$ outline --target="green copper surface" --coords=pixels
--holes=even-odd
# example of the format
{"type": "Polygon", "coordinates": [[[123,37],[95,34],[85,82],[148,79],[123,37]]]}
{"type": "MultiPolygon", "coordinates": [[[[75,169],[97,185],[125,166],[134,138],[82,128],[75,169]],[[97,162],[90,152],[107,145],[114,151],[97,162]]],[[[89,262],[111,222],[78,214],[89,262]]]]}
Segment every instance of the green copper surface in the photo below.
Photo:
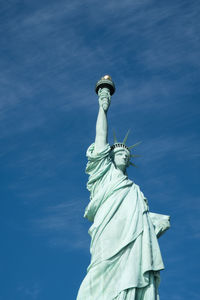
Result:
{"type": "Polygon", "coordinates": [[[89,176],[87,187],[90,193],[90,201],[85,211],[84,217],[92,222],[89,232],[91,239],[90,251],[91,253],[91,261],[88,267],[86,275],[81,285],[78,293],[77,300],[158,300],[159,273],[164,267],[157,238],[169,228],[169,216],[162,215],[149,212],[149,208],[147,200],[137,184],[128,178],[126,170],[130,163],[129,161],[130,157],[125,149],[121,148],[118,152],[113,152],[107,141],[108,126],[107,125],[107,114],[110,104],[110,91],[106,88],[102,88],[98,90],[99,102],[99,110],[96,127],[96,135],[95,142],[88,148],[87,152],[88,164],[87,162],[86,172],[89,176]]]}

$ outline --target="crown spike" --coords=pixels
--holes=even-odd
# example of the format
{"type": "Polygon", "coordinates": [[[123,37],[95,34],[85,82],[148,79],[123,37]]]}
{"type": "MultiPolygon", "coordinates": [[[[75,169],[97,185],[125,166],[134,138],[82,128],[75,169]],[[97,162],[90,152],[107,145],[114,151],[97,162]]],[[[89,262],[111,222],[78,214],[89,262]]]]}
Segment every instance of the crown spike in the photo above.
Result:
{"type": "Polygon", "coordinates": [[[117,140],[115,131],[113,130],[114,143],[115,143],[119,142],[117,140]]]}
{"type": "Polygon", "coordinates": [[[129,164],[135,167],[137,167],[134,163],[130,162],[129,163],[129,164]]]}
{"type": "Polygon", "coordinates": [[[141,143],[141,142],[142,141],[138,142],[137,143],[133,145],[128,147],[130,150],[135,147],[141,143]]]}
{"type": "Polygon", "coordinates": [[[130,157],[134,158],[135,157],[140,157],[142,156],[138,155],[131,154],[130,157]]]}
{"type": "Polygon", "coordinates": [[[126,144],[126,142],[130,132],[130,129],[129,129],[126,134],[122,143],[125,144],[126,144]]]}

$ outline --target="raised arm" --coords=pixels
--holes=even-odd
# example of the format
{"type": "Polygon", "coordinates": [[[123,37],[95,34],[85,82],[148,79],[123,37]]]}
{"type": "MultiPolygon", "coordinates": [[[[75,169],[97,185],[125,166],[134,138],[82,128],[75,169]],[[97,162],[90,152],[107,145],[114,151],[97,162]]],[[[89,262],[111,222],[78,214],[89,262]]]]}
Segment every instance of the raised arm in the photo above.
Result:
{"type": "Polygon", "coordinates": [[[103,150],[103,149],[107,143],[108,128],[107,119],[107,113],[110,103],[111,98],[109,89],[107,88],[100,89],[102,88],[100,88],[98,92],[99,100],[99,110],[96,125],[96,129],[95,148],[95,152],[97,153],[103,150]]]}

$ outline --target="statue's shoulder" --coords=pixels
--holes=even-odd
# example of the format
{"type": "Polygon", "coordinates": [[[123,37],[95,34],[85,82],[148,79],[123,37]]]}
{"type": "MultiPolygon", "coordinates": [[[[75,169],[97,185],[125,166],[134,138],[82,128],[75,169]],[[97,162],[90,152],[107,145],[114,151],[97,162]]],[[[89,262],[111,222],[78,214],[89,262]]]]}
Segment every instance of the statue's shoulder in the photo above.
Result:
{"type": "Polygon", "coordinates": [[[111,148],[109,144],[107,144],[103,147],[102,148],[100,151],[96,152],[95,147],[95,143],[92,143],[88,148],[86,154],[86,155],[88,158],[89,159],[101,159],[105,157],[110,156],[111,148]]]}

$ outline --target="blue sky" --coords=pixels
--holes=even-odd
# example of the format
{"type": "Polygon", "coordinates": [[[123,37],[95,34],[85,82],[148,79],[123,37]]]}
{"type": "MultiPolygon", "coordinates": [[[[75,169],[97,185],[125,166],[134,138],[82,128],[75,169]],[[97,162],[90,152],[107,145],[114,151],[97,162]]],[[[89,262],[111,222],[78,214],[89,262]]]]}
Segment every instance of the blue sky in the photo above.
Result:
{"type": "Polygon", "coordinates": [[[199,15],[200,3],[196,0],[178,0],[158,1],[148,0],[100,1],[94,0],[76,1],[0,0],[0,166],[0,206],[1,245],[0,250],[0,300],[74,300],[90,259],[88,229],[90,224],[83,217],[84,210],[89,200],[89,194],[86,189],[85,156],[86,149],[94,139],[98,104],[94,89],[95,82],[104,74],[111,74],[117,88],[109,112],[109,140],[112,144],[112,129],[116,131],[118,138],[122,139],[130,127],[129,145],[141,140],[142,144],[136,150],[142,156],[134,162],[139,166],[128,170],[129,177],[139,185],[148,199],[151,211],[171,215],[171,229],[159,240],[166,269],[161,273],[160,300],[199,300],[200,289],[199,270],[200,233],[199,164],[200,152],[199,123],[200,29],[199,15]]]}

